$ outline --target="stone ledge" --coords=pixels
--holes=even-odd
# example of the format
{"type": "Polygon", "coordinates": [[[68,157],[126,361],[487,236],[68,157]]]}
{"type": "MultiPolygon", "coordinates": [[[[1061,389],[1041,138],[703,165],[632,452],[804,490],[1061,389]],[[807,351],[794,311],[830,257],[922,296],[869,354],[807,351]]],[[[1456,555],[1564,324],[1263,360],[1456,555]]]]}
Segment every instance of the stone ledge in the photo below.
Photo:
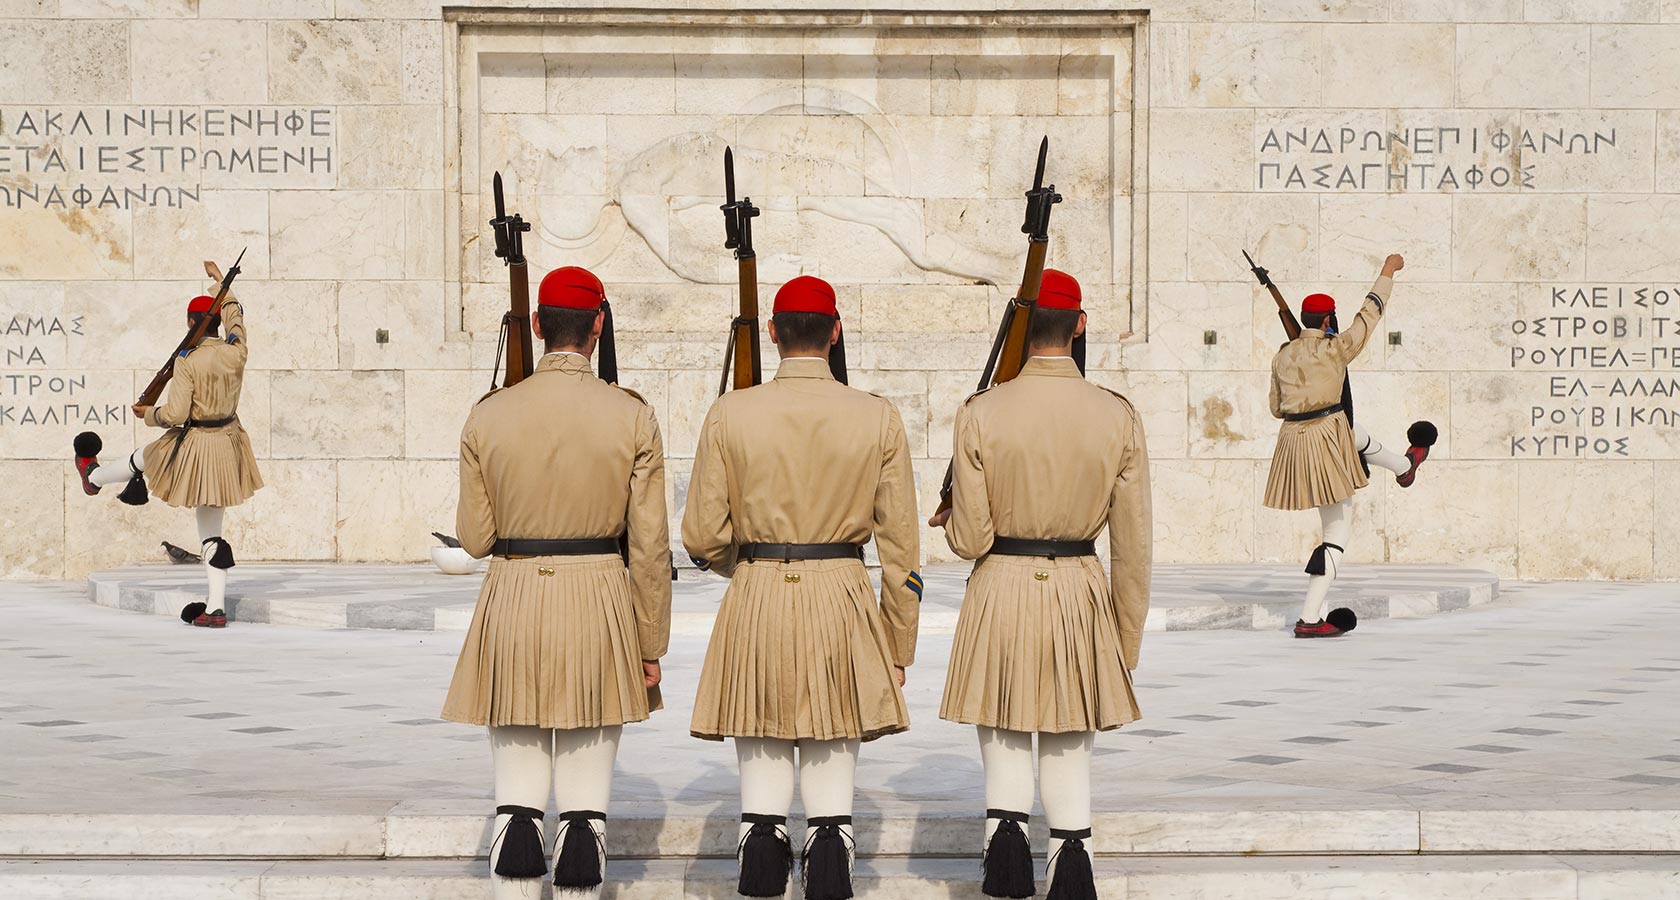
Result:
{"type": "MultiPolygon", "coordinates": [[[[1612,898],[1665,896],[1680,875],[1680,857],[1576,856],[1497,856],[1325,858],[1142,857],[1098,860],[1095,869],[1099,897],[1144,900],[1243,897],[1247,900],[1307,900],[1349,897],[1521,897],[1527,900],[1605,900],[1612,898]]],[[[488,875],[482,862],[428,861],[243,862],[117,861],[0,862],[0,893],[12,900],[55,900],[73,896],[81,900],[201,900],[283,900],[394,897],[410,900],[448,900],[484,894],[488,875]]],[[[859,897],[922,900],[980,897],[978,869],[973,859],[865,859],[859,861],[854,883],[859,897]]],[[[733,897],[736,866],[728,860],[679,861],[610,860],[606,873],[611,897],[626,898],[733,897]]]]}
{"type": "MultiPolygon", "coordinates": [[[[230,575],[227,611],[234,622],[339,628],[464,632],[469,625],[481,576],[444,576],[430,566],[285,563],[239,565],[230,575]]],[[[1226,629],[1277,630],[1291,625],[1297,614],[1306,579],[1297,566],[1237,564],[1156,566],[1152,580],[1152,603],[1144,628],[1150,632],[1226,629]]],[[[1499,595],[1499,577],[1480,570],[1441,566],[1370,565],[1348,567],[1330,596],[1333,606],[1350,606],[1364,620],[1417,617],[1489,603],[1499,595]]],[[[113,608],[175,617],[186,603],[204,599],[202,575],[198,567],[146,565],[99,571],[88,577],[89,600],[113,608]]],[[[940,565],[927,568],[921,627],[927,636],[953,632],[968,571],[967,566],[940,565]]],[[[706,576],[701,580],[681,580],[674,586],[673,635],[709,636],[717,604],[727,584],[721,578],[706,576]]]]}
{"type": "MultiPolygon", "coordinates": [[[[1463,810],[1317,807],[1304,804],[1294,808],[1178,808],[1097,812],[1094,819],[1099,854],[1108,857],[1180,855],[1325,856],[1610,853],[1680,853],[1680,809],[1463,810]]],[[[277,814],[0,814],[0,856],[30,859],[476,859],[487,853],[491,837],[488,816],[466,801],[394,803],[386,815],[320,815],[301,808],[277,814]]],[[[608,850],[615,857],[664,860],[733,857],[737,823],[733,814],[653,804],[615,805],[608,830],[608,850]]],[[[975,810],[935,807],[906,813],[859,812],[859,854],[881,858],[962,857],[971,855],[978,826],[975,810]]],[[[1047,833],[1037,818],[1031,826],[1035,846],[1042,846],[1047,833]]]]}

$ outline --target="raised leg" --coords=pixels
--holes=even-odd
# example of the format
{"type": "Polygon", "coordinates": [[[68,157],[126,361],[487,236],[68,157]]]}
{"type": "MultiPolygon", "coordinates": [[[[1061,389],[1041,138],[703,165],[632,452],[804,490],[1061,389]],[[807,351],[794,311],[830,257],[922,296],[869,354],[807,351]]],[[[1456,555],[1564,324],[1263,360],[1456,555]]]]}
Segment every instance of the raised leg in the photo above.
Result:
{"type": "Polygon", "coordinates": [[[1360,453],[1368,463],[1388,470],[1399,476],[1411,470],[1413,463],[1402,454],[1385,448],[1383,444],[1375,440],[1362,426],[1355,424],[1353,428],[1356,445],[1360,453]]]}
{"type": "Polygon", "coordinates": [[[96,467],[88,475],[88,481],[99,487],[121,484],[125,484],[144,471],[144,461],[143,450],[137,448],[125,461],[96,467]]]}

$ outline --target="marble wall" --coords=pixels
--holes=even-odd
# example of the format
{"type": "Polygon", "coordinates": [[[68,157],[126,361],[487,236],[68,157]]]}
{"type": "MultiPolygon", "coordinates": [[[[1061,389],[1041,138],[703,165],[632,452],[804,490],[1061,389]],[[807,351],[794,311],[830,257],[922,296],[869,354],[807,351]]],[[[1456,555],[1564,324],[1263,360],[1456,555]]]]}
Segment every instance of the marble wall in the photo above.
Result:
{"type": "MultiPolygon", "coordinates": [[[[1293,299],[1318,289],[1355,302],[1388,251],[1409,259],[1380,335],[1354,368],[1362,422],[1392,443],[1414,418],[1434,418],[1444,436],[1416,487],[1376,484],[1357,500],[1353,559],[1475,564],[1522,577],[1680,578],[1680,537],[1658,512],[1680,473],[1680,316],[1680,8],[1674,0],[1136,0],[1117,13],[1089,1],[919,2],[917,16],[868,10],[905,4],[795,0],[768,14],[726,2],[564,5],[439,0],[0,0],[0,478],[0,577],[62,577],[158,555],[158,540],[191,543],[191,516],[156,503],[137,509],[82,495],[68,460],[69,435],[92,426],[116,449],[150,438],[126,408],[180,334],[180,304],[202,288],[198,261],[248,250],[238,290],[249,306],[253,351],[242,410],[270,486],[228,520],[242,559],[416,560],[453,519],[455,439],[470,403],[489,385],[506,274],[489,250],[489,178],[501,170],[512,207],[530,219],[533,280],[558,264],[595,268],[615,299],[623,380],[655,404],[669,447],[673,513],[680,509],[698,425],[713,394],[734,292],[718,214],[722,146],[735,146],[740,187],[766,211],[756,224],[764,298],[794,273],[820,274],[838,286],[857,384],[894,399],[906,418],[924,501],[931,507],[949,449],[952,411],[970,389],[1021,261],[1020,204],[1039,135],[1051,136],[1050,178],[1067,198],[1052,217],[1052,263],[1082,278],[1093,317],[1092,378],[1129,394],[1145,415],[1154,467],[1158,558],[1164,561],[1298,560],[1312,544],[1313,517],[1260,506],[1275,424],[1265,409],[1266,368],[1281,334],[1268,296],[1253,284],[1238,251],[1253,251],[1293,299]]],[[[950,558],[940,536],[926,534],[928,559],[950,558]]]]}

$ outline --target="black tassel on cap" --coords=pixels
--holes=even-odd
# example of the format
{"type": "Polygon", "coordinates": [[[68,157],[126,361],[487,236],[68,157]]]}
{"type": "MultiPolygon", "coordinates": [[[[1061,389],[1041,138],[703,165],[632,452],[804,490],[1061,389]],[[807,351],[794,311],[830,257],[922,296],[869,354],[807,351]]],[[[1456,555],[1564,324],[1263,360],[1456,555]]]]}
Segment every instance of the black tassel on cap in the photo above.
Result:
{"type": "Polygon", "coordinates": [[[562,812],[559,817],[564,831],[554,869],[554,883],[557,887],[571,889],[590,889],[602,884],[604,847],[601,836],[595,831],[592,820],[606,820],[603,812],[587,810],[562,812]]]}
{"type": "Polygon", "coordinates": [[[1001,820],[986,847],[983,859],[983,891],[987,896],[1019,899],[1030,897],[1035,893],[1031,852],[1029,843],[1023,827],[1030,819],[1026,813],[988,808],[986,817],[1001,820]]]}
{"type": "Polygon", "coordinates": [[[610,302],[603,298],[601,305],[604,320],[601,335],[597,345],[597,361],[598,377],[607,382],[617,384],[618,368],[613,327],[613,319],[610,302]]]}
{"type": "Polygon", "coordinates": [[[842,324],[840,336],[830,350],[828,358],[829,366],[832,377],[841,384],[848,384],[847,361],[844,339],[844,327],[842,324]]]}
{"type": "Polygon", "coordinates": [[[744,813],[741,821],[752,826],[738,847],[739,871],[738,894],[750,897],[777,897],[786,893],[793,860],[791,844],[785,832],[786,816],[744,813]]]}
{"type": "Polygon", "coordinates": [[[803,872],[805,900],[850,900],[853,896],[850,850],[848,846],[848,836],[841,826],[852,824],[851,816],[811,817],[806,824],[815,830],[806,843],[803,855],[803,872]]]}
{"type": "Polygon", "coordinates": [[[1054,870],[1045,900],[1097,900],[1092,859],[1084,843],[1093,834],[1090,828],[1076,830],[1051,829],[1050,836],[1063,841],[1050,862],[1054,870]]]}
{"type": "Polygon", "coordinates": [[[1082,333],[1073,337],[1071,355],[1079,371],[1083,376],[1086,370],[1086,335],[1082,333]]]}
{"type": "Polygon", "coordinates": [[[548,872],[541,825],[544,814],[541,810],[515,805],[497,806],[496,815],[507,815],[511,818],[502,831],[500,847],[493,868],[495,875],[510,878],[540,878],[548,872]]]}

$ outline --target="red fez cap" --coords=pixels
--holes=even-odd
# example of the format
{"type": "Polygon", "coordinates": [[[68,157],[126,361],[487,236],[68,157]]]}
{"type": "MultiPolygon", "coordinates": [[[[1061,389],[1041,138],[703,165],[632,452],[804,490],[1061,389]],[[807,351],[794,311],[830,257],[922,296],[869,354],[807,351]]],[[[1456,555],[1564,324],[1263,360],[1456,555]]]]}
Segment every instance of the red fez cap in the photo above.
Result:
{"type": "Polygon", "coordinates": [[[188,314],[205,313],[209,312],[214,303],[214,298],[206,295],[201,295],[192,299],[188,304],[188,314]]]}
{"type": "Polygon", "coordinates": [[[542,280],[538,294],[539,306],[557,307],[584,310],[599,310],[605,297],[603,285],[599,279],[586,269],[573,266],[567,266],[550,271],[542,280]]]}
{"type": "Polygon", "coordinates": [[[834,289],[828,282],[813,276],[801,275],[784,284],[776,293],[773,305],[773,313],[790,312],[810,312],[838,318],[834,289]]]}
{"type": "Polygon", "coordinates": [[[1301,309],[1303,314],[1325,314],[1335,312],[1335,299],[1329,295],[1322,293],[1314,293],[1303,299],[1301,309]]]}
{"type": "Polygon", "coordinates": [[[1082,293],[1078,282],[1071,276],[1058,270],[1044,269],[1042,275],[1042,279],[1037,304],[1042,307],[1058,309],[1081,310],[1082,293]]]}

